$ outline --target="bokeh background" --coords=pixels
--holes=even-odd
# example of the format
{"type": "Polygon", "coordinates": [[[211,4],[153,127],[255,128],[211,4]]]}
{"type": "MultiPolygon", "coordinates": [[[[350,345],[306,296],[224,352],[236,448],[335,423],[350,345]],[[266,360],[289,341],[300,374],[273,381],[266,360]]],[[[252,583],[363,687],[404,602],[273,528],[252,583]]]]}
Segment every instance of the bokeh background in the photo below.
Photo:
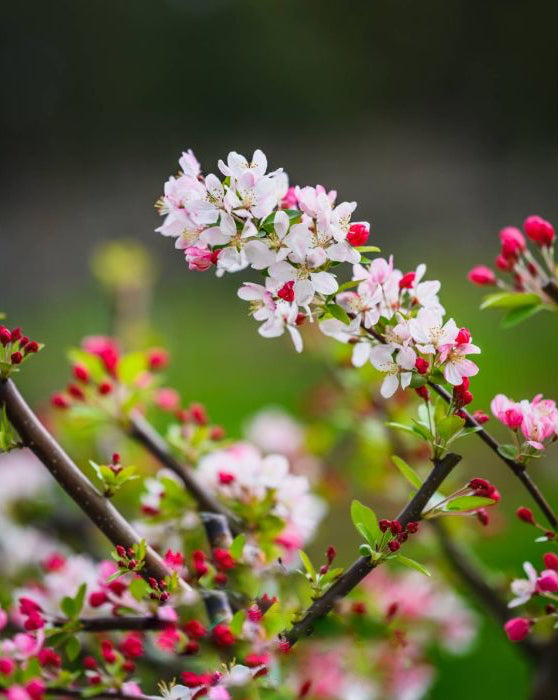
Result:
{"type": "MultiPolygon", "coordinates": [[[[556,223],[557,69],[558,6],[553,0],[480,2],[457,0],[338,2],[323,0],[177,0],[104,2],[4,2],[1,12],[1,114],[3,182],[0,192],[0,309],[47,346],[40,359],[27,367],[21,382],[29,398],[39,403],[66,378],[65,348],[87,334],[109,331],[112,308],[91,273],[91,256],[101,242],[124,238],[145,244],[159,275],[149,305],[156,333],[171,347],[175,361],[169,377],[188,397],[208,403],[212,416],[234,434],[240,430],[244,417],[271,403],[299,411],[306,392],[326,370],[311,353],[296,357],[287,340],[262,340],[234,292],[237,282],[189,272],[170,241],[152,232],[159,223],[153,205],[182,150],[192,146],[207,171],[215,169],[217,159],[232,149],[247,153],[262,147],[273,166],[285,166],[293,183],[326,185],[359,202],[360,217],[372,221],[373,240],[405,270],[425,260],[431,277],[442,279],[445,307],[472,331],[483,352],[480,363],[483,380],[475,382],[475,408],[485,408],[496,390],[521,398],[539,390],[556,399],[558,331],[554,318],[544,313],[516,329],[499,331],[497,312],[477,313],[480,294],[465,279],[469,266],[496,257],[498,229],[536,212],[556,223]]],[[[468,662],[442,657],[431,698],[526,698],[528,674],[522,660],[488,619],[468,662]]],[[[511,521],[508,538],[483,540],[478,553],[489,564],[518,574],[523,559],[540,557],[530,533],[511,521]]],[[[504,488],[508,514],[524,499],[497,461],[472,442],[465,447],[469,463],[504,488]]],[[[534,469],[556,502],[556,453],[534,469]]],[[[324,538],[335,539],[338,523],[330,519],[324,538]]]]}

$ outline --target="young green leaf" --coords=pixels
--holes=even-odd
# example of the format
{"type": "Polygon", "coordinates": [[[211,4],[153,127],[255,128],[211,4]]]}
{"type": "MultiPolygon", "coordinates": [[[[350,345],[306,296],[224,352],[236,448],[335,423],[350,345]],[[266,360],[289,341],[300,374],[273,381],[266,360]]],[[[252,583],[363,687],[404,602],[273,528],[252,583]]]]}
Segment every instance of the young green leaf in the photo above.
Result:
{"type": "Polygon", "coordinates": [[[306,571],[314,582],[316,581],[317,575],[314,567],[309,557],[303,550],[299,550],[299,555],[306,571]]]}
{"type": "Polygon", "coordinates": [[[392,460],[401,473],[409,482],[412,486],[418,489],[422,486],[422,481],[420,477],[414,469],[410,466],[402,459],[396,455],[392,455],[392,460]]]}
{"type": "Polygon", "coordinates": [[[374,511],[357,500],[353,500],[351,507],[351,518],[356,528],[363,534],[364,534],[359,527],[359,525],[363,525],[369,536],[364,535],[367,539],[373,543],[381,534],[374,511]]]}
{"type": "Polygon", "coordinates": [[[529,307],[540,304],[540,299],[538,295],[533,293],[505,292],[497,292],[486,296],[480,306],[481,309],[492,308],[510,308],[529,307]]]}
{"type": "Polygon", "coordinates": [[[246,536],[241,533],[235,537],[230,547],[230,553],[235,560],[241,559],[243,552],[246,541],[246,536]]]}
{"type": "Polygon", "coordinates": [[[442,440],[447,441],[459,432],[463,427],[465,423],[464,419],[456,415],[452,415],[445,418],[437,424],[437,432],[442,440]]]}
{"type": "Polygon", "coordinates": [[[407,567],[412,568],[416,570],[429,577],[431,576],[430,572],[421,564],[412,559],[399,554],[396,558],[396,562],[397,561],[407,567]]]}
{"type": "Polygon", "coordinates": [[[69,661],[74,661],[80,653],[81,645],[79,640],[76,636],[72,636],[67,642],[65,646],[65,651],[69,661]]]}
{"type": "Polygon", "coordinates": [[[335,303],[326,304],[326,309],[332,316],[346,325],[350,325],[350,319],[346,311],[339,305],[335,303]]]}
{"type": "Polygon", "coordinates": [[[479,496],[463,496],[455,499],[446,505],[446,511],[454,511],[458,512],[475,510],[482,507],[492,505],[496,502],[493,499],[479,496]]]}

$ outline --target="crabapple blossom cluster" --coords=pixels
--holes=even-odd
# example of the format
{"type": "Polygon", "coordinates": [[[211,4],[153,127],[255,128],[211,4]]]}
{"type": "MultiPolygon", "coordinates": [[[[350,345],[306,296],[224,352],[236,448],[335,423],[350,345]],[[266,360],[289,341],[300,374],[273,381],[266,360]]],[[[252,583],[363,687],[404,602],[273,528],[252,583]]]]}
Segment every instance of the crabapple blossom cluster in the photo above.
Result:
{"type": "Polygon", "coordinates": [[[527,578],[515,579],[511,582],[510,587],[514,597],[508,604],[508,608],[514,608],[528,604],[536,596],[540,602],[544,603],[544,614],[534,617],[516,617],[509,620],[503,628],[511,642],[520,642],[528,635],[534,625],[539,622],[550,621],[554,623],[558,620],[557,604],[558,600],[558,555],[554,552],[548,552],[543,555],[543,569],[540,573],[529,561],[522,564],[527,578]]]}
{"type": "Polygon", "coordinates": [[[399,386],[408,388],[414,373],[426,376],[438,369],[448,383],[456,386],[477,373],[478,367],[466,356],[480,352],[467,329],[458,327],[453,319],[443,320],[444,310],[438,299],[439,281],[423,281],[426,267],[420,264],[415,271],[404,273],[394,267],[392,258],[369,260],[362,253],[378,250],[365,244],[369,235],[368,222],[351,222],[356,202],[336,203],[336,192],[321,187],[289,187],[287,177],[281,169],[266,175],[267,159],[259,149],[250,161],[235,152],[230,152],[226,163],[218,161],[223,180],[212,174],[204,176],[192,152],[184,153],[179,162],[181,173],[167,181],[164,195],[157,205],[166,219],[158,231],[164,235],[175,237],[177,247],[184,250],[191,269],[205,270],[215,264],[218,274],[251,268],[264,274],[264,285],[246,281],[237,292],[240,298],[250,302],[251,314],[261,325],[258,332],[265,337],[281,336],[287,329],[297,350],[302,351],[302,338],[298,327],[305,321],[318,320],[322,332],[341,341],[354,343],[353,362],[357,367],[369,361],[386,376],[381,391],[386,398],[394,394],[399,386]],[[340,262],[352,264],[352,280],[340,285],[336,274],[332,271],[340,262]]]}
{"type": "Polygon", "coordinates": [[[558,436],[558,410],[554,400],[543,398],[542,394],[538,394],[530,401],[526,399],[516,402],[501,394],[497,394],[491,402],[491,410],[493,415],[515,435],[518,445],[506,446],[513,450],[513,457],[521,461],[536,455],[558,436]]]}
{"type": "Polygon", "coordinates": [[[495,307],[509,310],[504,320],[504,326],[510,327],[546,308],[555,309],[558,304],[558,280],[554,255],[555,232],[553,225],[538,215],[532,215],[525,220],[522,231],[515,227],[509,226],[500,230],[499,235],[501,250],[495,261],[496,268],[510,278],[510,282],[496,277],[495,271],[485,265],[477,265],[468,272],[468,279],[474,284],[484,287],[497,287],[502,291],[486,296],[481,308],[495,307]],[[528,245],[528,240],[533,244],[532,251],[528,245]]]}
{"type": "MultiPolygon", "coordinates": [[[[250,443],[240,442],[213,451],[201,458],[196,468],[196,474],[200,484],[236,513],[256,531],[256,527],[267,521],[269,535],[273,533],[274,542],[287,554],[294,552],[312,539],[318,525],[325,513],[325,503],[312,493],[308,478],[304,475],[291,474],[287,457],[277,454],[264,455],[250,443]]],[[[179,485],[175,476],[165,471],[161,471],[159,477],[147,479],[141,501],[144,514],[155,518],[165,510],[169,489],[175,490],[179,485]]],[[[179,516],[187,527],[183,514],[179,516]]],[[[254,547],[254,557],[257,551],[254,547]]]]}

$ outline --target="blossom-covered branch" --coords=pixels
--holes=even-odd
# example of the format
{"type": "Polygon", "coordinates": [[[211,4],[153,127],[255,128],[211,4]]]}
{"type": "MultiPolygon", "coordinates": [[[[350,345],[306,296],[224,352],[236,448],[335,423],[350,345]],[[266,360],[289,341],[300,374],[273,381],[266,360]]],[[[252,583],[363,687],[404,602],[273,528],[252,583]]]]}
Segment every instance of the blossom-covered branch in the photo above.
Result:
{"type": "MultiPolygon", "coordinates": [[[[130,525],[115,508],[109,500],[100,494],[44,427],[25,401],[11,379],[0,380],[0,407],[5,407],[9,420],[18,433],[25,445],[29,447],[78,506],[115,546],[132,547],[140,543],[140,538],[130,525]]],[[[157,579],[164,579],[172,574],[156,552],[147,546],[145,554],[145,573],[157,579]]],[[[188,586],[182,581],[183,588],[188,586]]]]}
{"type": "Polygon", "coordinates": [[[240,519],[229,511],[210,493],[200,484],[192,470],[174,458],[166,442],[146,420],[140,414],[135,414],[130,417],[129,434],[147,449],[161,464],[177,474],[187,490],[199,506],[200,510],[223,515],[226,519],[232,534],[238,534],[242,529],[240,519]]]}
{"type": "MultiPolygon", "coordinates": [[[[376,567],[370,556],[362,556],[349,567],[323,595],[313,602],[300,621],[296,622],[290,629],[283,632],[282,637],[289,646],[294,645],[299,639],[312,633],[313,627],[317,620],[328,614],[333,608],[336,602],[348,594],[376,567]]],[[[462,458],[458,455],[449,452],[443,459],[434,463],[434,467],[416,494],[397,517],[397,521],[404,527],[409,523],[419,521],[422,513],[429,500],[462,458]]]]}

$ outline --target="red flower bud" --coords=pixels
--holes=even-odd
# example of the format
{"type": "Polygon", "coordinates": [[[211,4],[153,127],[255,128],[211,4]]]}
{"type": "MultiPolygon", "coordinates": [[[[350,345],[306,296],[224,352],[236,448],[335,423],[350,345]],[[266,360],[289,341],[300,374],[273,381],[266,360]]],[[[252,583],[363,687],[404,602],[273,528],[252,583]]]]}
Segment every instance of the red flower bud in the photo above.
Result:
{"type": "Polygon", "coordinates": [[[215,643],[219,646],[229,646],[235,643],[235,638],[229,627],[227,625],[220,623],[215,626],[212,631],[212,636],[215,643]]]}
{"type": "Polygon", "coordinates": [[[395,540],[388,542],[388,547],[392,553],[400,549],[400,543],[395,540]]]}
{"type": "Polygon", "coordinates": [[[107,395],[111,393],[113,388],[111,383],[108,381],[104,381],[100,383],[98,387],[98,391],[100,395],[107,395]]]}
{"type": "Polygon", "coordinates": [[[538,216],[534,215],[527,218],[524,223],[524,231],[529,239],[541,246],[551,246],[554,240],[555,235],[553,226],[549,222],[538,216]]]}
{"type": "Polygon", "coordinates": [[[89,603],[91,607],[95,608],[99,607],[108,601],[108,597],[104,591],[93,591],[89,596],[89,603]]]}
{"type": "Polygon", "coordinates": [[[186,634],[192,639],[199,639],[207,635],[207,629],[199,620],[194,619],[189,621],[184,624],[183,628],[186,634]]]}
{"type": "Polygon", "coordinates": [[[368,239],[370,231],[368,226],[364,223],[355,223],[350,226],[346,239],[351,245],[356,247],[365,245],[368,239]]]}
{"type": "Polygon", "coordinates": [[[218,475],[219,483],[223,485],[228,485],[234,481],[235,480],[235,476],[234,475],[227,472],[219,472],[218,475]]]}
{"type": "Polygon", "coordinates": [[[389,528],[391,524],[391,521],[387,519],[380,519],[379,522],[379,527],[381,531],[382,532],[386,532],[389,528]]]}
{"type": "Polygon", "coordinates": [[[496,284],[496,278],[493,271],[489,268],[483,265],[479,265],[471,269],[468,274],[468,278],[471,282],[480,286],[490,286],[496,284]]]}
{"type": "Polygon", "coordinates": [[[427,387],[426,386],[422,386],[416,389],[415,390],[416,394],[422,399],[426,401],[430,399],[430,393],[427,387]]]}
{"type": "Polygon", "coordinates": [[[479,521],[483,526],[487,526],[489,523],[489,516],[487,510],[483,508],[481,508],[476,511],[476,516],[479,521]]]}
{"type": "Polygon", "coordinates": [[[400,280],[399,283],[399,289],[409,289],[413,286],[416,275],[414,271],[406,273],[400,280]]]}
{"type": "Polygon", "coordinates": [[[147,351],[147,358],[148,364],[150,369],[155,371],[162,369],[168,365],[170,360],[170,356],[168,352],[163,348],[153,348],[147,351]]]}
{"type": "Polygon", "coordinates": [[[418,357],[415,363],[415,367],[419,373],[420,374],[422,375],[427,373],[429,369],[429,364],[424,358],[418,357]]]}
{"type": "Polygon", "coordinates": [[[558,556],[553,552],[548,552],[543,555],[543,560],[545,568],[554,570],[558,572],[558,556]]]}
{"type": "Polygon", "coordinates": [[[508,258],[514,258],[518,256],[518,254],[524,251],[526,247],[525,239],[520,230],[514,227],[505,227],[500,231],[499,235],[502,246],[502,255],[508,258]]]}
{"type": "Polygon", "coordinates": [[[417,522],[412,521],[407,524],[406,529],[408,533],[414,534],[418,531],[419,527],[419,523],[417,522]]]}
{"type": "Polygon", "coordinates": [[[517,517],[522,521],[531,525],[535,525],[534,517],[532,512],[529,508],[525,507],[519,507],[516,512],[517,517]]]}
{"type": "Polygon", "coordinates": [[[9,343],[11,342],[11,334],[10,330],[6,327],[4,326],[0,326],[0,342],[4,347],[9,343]]]}
{"type": "Polygon", "coordinates": [[[68,398],[62,394],[58,393],[51,396],[51,405],[56,408],[66,409],[70,406],[70,402],[68,398]]]}
{"type": "Polygon", "coordinates": [[[456,337],[455,342],[458,344],[465,344],[470,342],[471,338],[471,334],[468,328],[463,327],[459,331],[456,337]]]}
{"type": "Polygon", "coordinates": [[[88,382],[90,377],[88,369],[84,365],[78,364],[73,365],[73,374],[76,379],[84,383],[88,382]]]}
{"type": "Polygon", "coordinates": [[[484,424],[490,420],[490,416],[481,410],[477,410],[472,414],[475,421],[480,425],[484,424]]]}
{"type": "Polygon", "coordinates": [[[198,425],[202,426],[207,424],[208,420],[207,415],[205,408],[202,404],[196,403],[190,406],[190,410],[191,416],[192,421],[198,425]]]}
{"type": "Polygon", "coordinates": [[[23,357],[21,352],[17,351],[16,351],[11,354],[10,358],[13,365],[17,365],[21,364],[23,357]]]}

